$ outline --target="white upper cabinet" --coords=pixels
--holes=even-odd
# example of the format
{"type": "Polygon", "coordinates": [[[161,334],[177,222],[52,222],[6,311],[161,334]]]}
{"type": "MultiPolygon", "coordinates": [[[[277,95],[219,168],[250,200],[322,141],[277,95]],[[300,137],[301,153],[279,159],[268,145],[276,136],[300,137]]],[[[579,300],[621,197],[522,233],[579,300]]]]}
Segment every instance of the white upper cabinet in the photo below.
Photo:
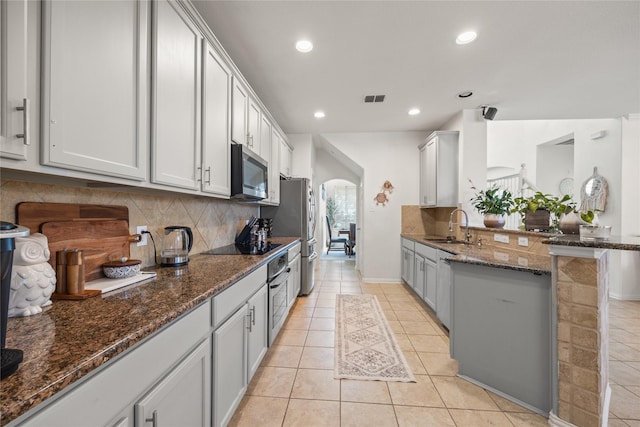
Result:
{"type": "Polygon", "coordinates": [[[249,98],[248,91],[240,80],[234,76],[233,79],[232,104],[232,129],[231,140],[239,144],[248,145],[247,136],[248,108],[249,98]]]}
{"type": "Polygon", "coordinates": [[[26,160],[26,146],[35,141],[30,134],[29,124],[30,116],[33,110],[27,97],[27,18],[27,0],[15,0],[13,1],[1,1],[0,6],[0,40],[5,41],[0,44],[0,81],[4,83],[0,85],[0,157],[22,160],[26,160]]]}
{"type": "Polygon", "coordinates": [[[251,150],[260,155],[261,151],[261,133],[260,129],[262,113],[258,104],[250,97],[248,106],[247,139],[247,144],[251,150]]]}
{"type": "Polygon", "coordinates": [[[280,174],[286,177],[291,177],[292,161],[292,154],[291,149],[284,139],[279,135],[280,145],[280,174]]]}
{"type": "Polygon", "coordinates": [[[455,207],[458,201],[458,131],[438,131],[432,133],[420,147],[420,207],[455,207]]]}
{"type": "Polygon", "coordinates": [[[46,1],[42,3],[43,22],[42,123],[42,164],[143,181],[147,176],[149,139],[148,135],[149,75],[148,63],[149,3],[145,1],[124,0],[120,1],[46,1]]]}
{"type": "Polygon", "coordinates": [[[201,68],[203,36],[178,3],[162,0],[154,2],[153,66],[154,75],[152,113],[152,182],[194,190],[200,189],[201,171],[201,68]]]}
{"type": "Polygon", "coordinates": [[[271,148],[269,168],[269,181],[268,185],[269,197],[264,202],[274,205],[278,205],[280,201],[280,137],[274,126],[271,133],[271,148]]]}
{"type": "Polygon", "coordinates": [[[209,43],[205,43],[203,79],[203,99],[202,172],[203,178],[202,191],[222,196],[230,196],[230,175],[229,171],[230,163],[231,90],[232,74],[229,68],[209,43]]]}

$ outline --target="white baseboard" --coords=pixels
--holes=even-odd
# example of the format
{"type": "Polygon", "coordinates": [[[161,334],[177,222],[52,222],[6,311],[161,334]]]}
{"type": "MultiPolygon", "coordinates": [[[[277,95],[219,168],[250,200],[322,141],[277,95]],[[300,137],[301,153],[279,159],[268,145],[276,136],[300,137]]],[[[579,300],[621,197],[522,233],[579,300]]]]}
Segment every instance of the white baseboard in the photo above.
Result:
{"type": "Polygon", "coordinates": [[[640,294],[634,294],[628,295],[615,293],[610,291],[609,294],[610,298],[617,300],[631,300],[635,301],[640,300],[640,294]]]}
{"type": "Polygon", "coordinates": [[[366,283],[383,283],[396,284],[400,284],[403,282],[400,280],[395,280],[388,278],[376,278],[362,277],[362,281],[366,283]]]}

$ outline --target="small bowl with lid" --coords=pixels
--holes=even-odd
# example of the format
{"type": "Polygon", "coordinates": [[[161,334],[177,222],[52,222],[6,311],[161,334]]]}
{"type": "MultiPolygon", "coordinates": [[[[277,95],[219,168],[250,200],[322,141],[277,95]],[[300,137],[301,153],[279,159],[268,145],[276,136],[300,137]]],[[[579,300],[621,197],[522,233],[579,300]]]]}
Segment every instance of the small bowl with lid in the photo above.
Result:
{"type": "Polygon", "coordinates": [[[123,256],[120,260],[107,262],[102,265],[103,272],[106,277],[113,279],[119,279],[128,278],[136,275],[140,273],[141,261],[139,260],[131,260],[123,256]]]}

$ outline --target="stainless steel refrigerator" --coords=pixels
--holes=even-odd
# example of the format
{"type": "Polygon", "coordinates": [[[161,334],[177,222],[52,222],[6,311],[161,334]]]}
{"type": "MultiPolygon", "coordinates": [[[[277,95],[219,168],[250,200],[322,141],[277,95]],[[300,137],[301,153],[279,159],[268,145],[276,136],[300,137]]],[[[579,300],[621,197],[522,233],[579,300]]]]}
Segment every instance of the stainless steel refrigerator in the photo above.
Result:
{"type": "Polygon", "coordinates": [[[273,218],[272,227],[272,236],[300,237],[302,241],[301,254],[302,259],[301,278],[301,295],[308,295],[314,287],[314,266],[318,255],[315,249],[316,240],[314,236],[316,224],[316,206],[314,193],[309,178],[294,178],[280,181],[280,206],[261,206],[261,218],[273,218]]]}

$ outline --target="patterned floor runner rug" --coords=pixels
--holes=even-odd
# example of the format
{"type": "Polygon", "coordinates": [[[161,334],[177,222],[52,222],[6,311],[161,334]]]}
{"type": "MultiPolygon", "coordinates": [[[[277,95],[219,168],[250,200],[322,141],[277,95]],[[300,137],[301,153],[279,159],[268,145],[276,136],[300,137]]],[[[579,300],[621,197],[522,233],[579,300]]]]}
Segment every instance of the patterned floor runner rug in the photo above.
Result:
{"type": "Polygon", "coordinates": [[[337,295],[336,308],[335,351],[334,375],[336,379],[349,379],[412,382],[416,381],[383,313],[377,299],[374,295],[337,295]]]}

